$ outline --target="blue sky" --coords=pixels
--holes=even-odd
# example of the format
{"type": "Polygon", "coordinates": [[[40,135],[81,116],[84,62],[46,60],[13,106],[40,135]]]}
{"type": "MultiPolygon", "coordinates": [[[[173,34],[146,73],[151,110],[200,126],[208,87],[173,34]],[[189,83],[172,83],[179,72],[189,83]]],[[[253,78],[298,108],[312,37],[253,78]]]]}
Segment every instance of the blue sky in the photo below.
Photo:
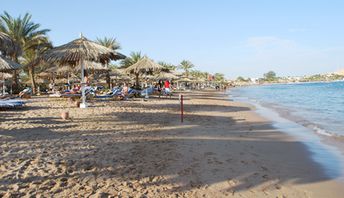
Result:
{"type": "Polygon", "coordinates": [[[42,24],[42,28],[51,28],[49,36],[55,45],[60,45],[79,37],[80,31],[89,39],[107,36],[117,38],[122,47],[121,52],[127,55],[132,51],[140,51],[157,61],[161,61],[177,64],[184,59],[189,60],[195,64],[197,69],[210,72],[221,72],[231,79],[238,76],[251,77],[259,77],[271,69],[281,76],[323,73],[344,69],[344,11],[344,1],[304,1],[246,0],[214,0],[210,1],[194,0],[185,1],[181,0],[168,1],[148,0],[100,0],[96,1],[86,0],[62,0],[56,1],[36,0],[32,1],[12,0],[2,1],[0,11],[6,11],[15,17],[28,12],[32,14],[34,22],[42,24]]]}

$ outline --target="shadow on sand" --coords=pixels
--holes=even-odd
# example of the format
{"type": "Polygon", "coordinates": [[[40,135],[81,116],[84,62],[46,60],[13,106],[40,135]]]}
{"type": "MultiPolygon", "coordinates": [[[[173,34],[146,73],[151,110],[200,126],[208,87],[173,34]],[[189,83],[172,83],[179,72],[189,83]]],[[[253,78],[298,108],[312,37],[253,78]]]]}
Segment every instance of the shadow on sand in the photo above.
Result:
{"type": "MultiPolygon", "coordinates": [[[[42,176],[34,175],[25,179],[20,176],[30,164],[29,163],[14,171],[20,173],[17,177],[12,175],[2,176],[0,185],[4,186],[17,183],[26,184],[36,181],[52,180],[61,181],[75,178],[85,185],[93,177],[116,182],[135,180],[144,181],[139,185],[148,187],[169,184],[175,187],[165,191],[174,192],[185,192],[193,189],[206,188],[211,185],[226,181],[228,185],[227,191],[231,193],[249,189],[270,181],[276,189],[282,183],[290,182],[301,184],[314,183],[333,179],[324,175],[324,169],[307,156],[312,156],[302,143],[294,141],[282,141],[277,131],[267,122],[254,123],[223,116],[186,115],[184,124],[178,123],[179,115],[175,113],[127,113],[110,113],[91,122],[99,122],[112,121],[114,129],[93,131],[73,131],[69,133],[53,132],[66,127],[63,122],[50,117],[36,118],[26,118],[26,122],[47,123],[53,123],[55,127],[34,128],[11,131],[12,130],[0,130],[0,142],[2,146],[6,142],[14,150],[30,150],[26,155],[23,151],[17,158],[23,161],[29,161],[38,156],[45,161],[52,163],[56,170],[47,170],[49,174],[42,176]],[[115,126],[127,121],[134,125],[139,125],[141,129],[133,128],[117,130],[115,126]],[[156,124],[164,126],[157,129],[147,130],[150,126],[156,124]],[[296,155],[282,155],[287,150],[296,155]],[[43,153],[44,144],[49,145],[43,153]],[[165,120],[158,124],[156,120],[165,120]],[[225,125],[233,127],[224,129],[225,125]],[[29,143],[24,145],[20,142],[29,143]]],[[[227,112],[250,111],[245,107],[232,107],[217,105],[202,106],[190,105],[186,107],[195,111],[218,111],[227,112]]],[[[6,158],[17,154],[8,155],[10,148],[3,147],[1,151],[2,161],[6,161],[6,158]]],[[[146,104],[143,108],[152,109],[166,108],[167,106],[146,104]]],[[[12,119],[13,112],[0,112],[0,115],[12,119]]],[[[75,124],[91,121],[87,118],[74,120],[75,124]]],[[[168,108],[178,109],[178,104],[169,104],[168,108]]]]}

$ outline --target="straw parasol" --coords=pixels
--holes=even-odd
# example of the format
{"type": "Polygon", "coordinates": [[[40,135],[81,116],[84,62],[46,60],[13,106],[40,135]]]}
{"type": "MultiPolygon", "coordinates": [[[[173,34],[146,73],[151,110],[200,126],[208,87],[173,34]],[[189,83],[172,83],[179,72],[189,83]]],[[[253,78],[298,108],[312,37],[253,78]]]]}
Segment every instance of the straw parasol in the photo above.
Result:
{"type": "Polygon", "coordinates": [[[8,73],[0,73],[0,79],[8,79],[13,77],[13,75],[8,73]]]}
{"type": "Polygon", "coordinates": [[[181,82],[192,82],[192,80],[188,78],[184,77],[185,78],[182,78],[176,81],[181,82]]]}
{"type": "Polygon", "coordinates": [[[147,57],[145,55],[145,57],[134,64],[127,68],[126,68],[125,72],[129,74],[134,74],[136,77],[136,85],[138,88],[139,82],[139,75],[142,74],[149,73],[163,69],[163,66],[160,65],[156,63],[147,57]]]}
{"type": "MultiPolygon", "coordinates": [[[[21,66],[21,65],[4,57],[0,56],[0,72],[7,72],[15,70],[20,68],[21,66]]],[[[5,84],[4,82],[3,85],[3,94],[5,94],[5,84]]],[[[3,75],[3,81],[5,82],[5,75],[3,75]]]]}
{"type": "Polygon", "coordinates": [[[10,36],[2,32],[0,32],[0,50],[1,54],[5,56],[9,54],[12,54],[16,52],[20,55],[21,55],[22,51],[20,49],[19,45],[12,40],[10,36]]]}
{"type": "Polygon", "coordinates": [[[84,72],[85,66],[84,61],[101,62],[99,63],[105,64],[109,63],[111,59],[112,60],[124,59],[125,57],[124,55],[120,54],[109,48],[105,47],[87,39],[81,35],[81,38],[72,41],[68,43],[52,49],[48,51],[42,55],[42,59],[47,62],[61,66],[66,65],[75,66],[80,65],[81,69],[81,78],[83,82],[82,85],[82,103],[81,107],[84,108],[86,107],[85,87],[85,83],[84,72]]]}
{"type": "Polygon", "coordinates": [[[21,65],[4,57],[0,56],[0,72],[7,72],[15,70],[20,68],[21,66],[21,65]]]}
{"type": "Polygon", "coordinates": [[[178,79],[179,77],[171,73],[167,72],[160,72],[154,76],[155,79],[160,80],[167,79],[171,80],[174,79],[178,79]]]}
{"type": "Polygon", "coordinates": [[[89,61],[98,62],[106,64],[111,60],[115,60],[124,59],[125,57],[124,55],[120,54],[109,48],[108,48],[89,40],[81,35],[81,38],[72,41],[64,45],[59,46],[52,49],[43,54],[42,57],[45,61],[53,64],[62,65],[68,65],[75,66],[80,64],[80,61],[84,62],[85,61],[89,61]]]}
{"type": "Polygon", "coordinates": [[[59,73],[57,74],[65,73],[73,71],[73,68],[69,67],[71,66],[66,65],[64,66],[59,67],[57,66],[50,67],[44,71],[49,72],[50,72],[59,73]]]}

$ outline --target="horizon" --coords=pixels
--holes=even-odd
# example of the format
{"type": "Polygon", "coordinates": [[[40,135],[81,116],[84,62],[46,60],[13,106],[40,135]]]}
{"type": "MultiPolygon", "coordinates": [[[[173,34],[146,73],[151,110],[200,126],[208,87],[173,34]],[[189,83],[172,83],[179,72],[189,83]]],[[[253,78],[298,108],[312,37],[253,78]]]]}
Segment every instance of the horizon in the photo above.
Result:
{"type": "Polygon", "coordinates": [[[152,1],[138,2],[121,0],[114,2],[107,0],[101,4],[88,1],[81,3],[74,1],[47,2],[40,0],[33,2],[22,2],[18,0],[3,2],[0,12],[6,11],[15,18],[28,12],[32,15],[33,21],[40,24],[43,29],[50,29],[49,37],[55,46],[61,45],[79,37],[80,31],[89,39],[94,40],[98,37],[115,37],[121,45],[119,52],[128,55],[133,51],[140,51],[156,61],[163,61],[177,65],[184,59],[191,61],[197,70],[213,73],[223,73],[228,78],[232,79],[238,76],[256,78],[271,70],[279,76],[299,76],[328,73],[344,69],[343,61],[344,43],[343,35],[344,29],[340,24],[344,18],[341,9],[344,3],[339,1],[332,1],[331,4],[308,1],[299,2],[295,1],[284,2],[264,1],[247,3],[249,1],[233,2],[218,1],[214,2],[181,1],[167,2],[152,1]]]}

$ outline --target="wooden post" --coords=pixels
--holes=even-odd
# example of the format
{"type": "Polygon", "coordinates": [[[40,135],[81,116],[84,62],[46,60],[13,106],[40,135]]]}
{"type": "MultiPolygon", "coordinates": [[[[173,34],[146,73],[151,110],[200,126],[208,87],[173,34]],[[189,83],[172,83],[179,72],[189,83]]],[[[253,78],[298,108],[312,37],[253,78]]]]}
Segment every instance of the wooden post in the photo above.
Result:
{"type": "Polygon", "coordinates": [[[183,116],[184,112],[183,99],[183,95],[181,94],[179,95],[180,101],[180,105],[181,115],[180,113],[181,117],[181,123],[183,123],[183,116]]]}

